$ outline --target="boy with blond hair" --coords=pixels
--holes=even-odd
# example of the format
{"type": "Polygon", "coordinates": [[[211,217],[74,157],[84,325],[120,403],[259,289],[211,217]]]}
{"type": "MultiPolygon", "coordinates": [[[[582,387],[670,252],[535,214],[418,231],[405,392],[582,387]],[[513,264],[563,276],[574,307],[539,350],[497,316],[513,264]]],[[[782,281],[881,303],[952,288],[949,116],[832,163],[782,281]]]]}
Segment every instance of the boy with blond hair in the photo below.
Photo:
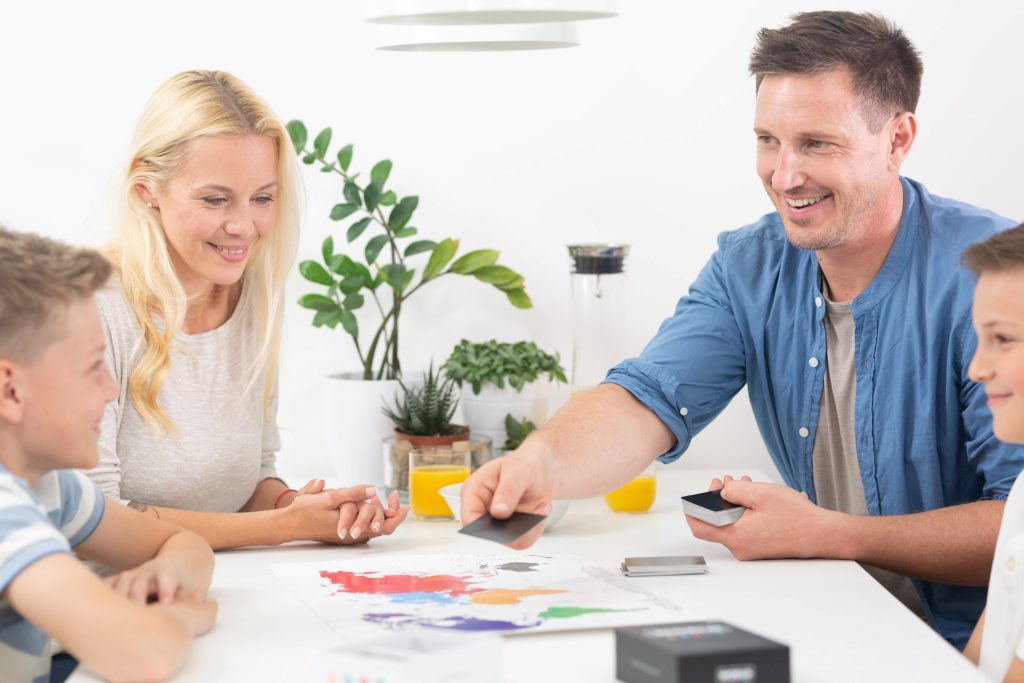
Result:
{"type": "Polygon", "coordinates": [[[117,680],[166,679],[181,666],[193,638],[212,628],[217,604],[205,596],[212,576],[213,556],[208,544],[194,534],[117,505],[106,505],[100,491],[78,470],[95,467],[98,457],[97,443],[103,408],[118,392],[104,361],[105,340],[93,295],[109,278],[111,266],[95,251],[72,247],[34,235],[0,229],[0,682],[47,681],[50,676],[50,637],[58,640],[68,652],[100,677],[117,680]],[[119,572],[104,582],[73,556],[72,550],[83,558],[94,560],[119,572]]]}

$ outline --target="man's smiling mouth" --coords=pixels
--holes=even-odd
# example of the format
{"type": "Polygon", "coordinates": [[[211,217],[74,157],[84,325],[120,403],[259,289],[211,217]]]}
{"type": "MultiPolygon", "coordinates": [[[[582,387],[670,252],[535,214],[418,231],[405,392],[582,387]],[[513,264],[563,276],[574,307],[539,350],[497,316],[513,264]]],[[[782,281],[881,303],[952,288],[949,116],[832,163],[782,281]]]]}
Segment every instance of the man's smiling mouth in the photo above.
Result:
{"type": "Polygon", "coordinates": [[[801,208],[815,204],[831,195],[822,195],[814,197],[796,198],[783,197],[788,205],[794,208],[801,208]]]}

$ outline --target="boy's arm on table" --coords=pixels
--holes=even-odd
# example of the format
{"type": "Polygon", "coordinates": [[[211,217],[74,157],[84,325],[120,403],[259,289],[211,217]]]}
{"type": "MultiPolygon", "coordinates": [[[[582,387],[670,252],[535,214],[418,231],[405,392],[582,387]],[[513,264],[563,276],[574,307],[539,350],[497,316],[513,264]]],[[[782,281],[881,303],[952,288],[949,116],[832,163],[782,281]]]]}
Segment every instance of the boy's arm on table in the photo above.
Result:
{"type": "Polygon", "coordinates": [[[201,596],[181,595],[171,603],[139,604],[114,591],[79,561],[69,554],[55,553],[44,557],[28,566],[11,581],[3,595],[13,609],[58,641],[89,669],[105,679],[118,680],[161,680],[170,677],[181,667],[193,638],[210,630],[216,617],[216,603],[201,596]]]}
{"type": "Polygon", "coordinates": [[[213,556],[210,546],[196,534],[155,518],[147,516],[108,501],[104,508],[104,514],[95,531],[74,550],[84,558],[96,561],[122,573],[109,580],[119,592],[143,604],[153,595],[166,604],[171,602],[179,590],[186,595],[198,594],[205,595],[211,581],[213,568],[213,556]]]}

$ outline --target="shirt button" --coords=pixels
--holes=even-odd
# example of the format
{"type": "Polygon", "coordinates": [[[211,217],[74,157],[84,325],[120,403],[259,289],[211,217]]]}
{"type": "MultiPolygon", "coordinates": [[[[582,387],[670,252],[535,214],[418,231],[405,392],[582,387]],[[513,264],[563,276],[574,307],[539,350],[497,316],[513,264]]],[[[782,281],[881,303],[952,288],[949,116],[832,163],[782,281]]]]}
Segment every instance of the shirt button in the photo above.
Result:
{"type": "Polygon", "coordinates": [[[688,409],[685,407],[681,407],[679,410],[680,415],[685,416],[688,414],[688,409]]]}
{"type": "Polygon", "coordinates": [[[1016,565],[1015,558],[1012,556],[1007,558],[1006,566],[1007,570],[1011,573],[1015,571],[1016,565]]]}
{"type": "Polygon", "coordinates": [[[817,368],[819,364],[819,360],[815,357],[811,357],[808,361],[809,366],[813,368],[817,368]]]}
{"type": "Polygon", "coordinates": [[[809,436],[809,430],[805,427],[801,427],[798,432],[801,437],[805,438],[809,436]]]}
{"type": "Polygon", "coordinates": [[[822,306],[823,302],[821,297],[816,297],[814,301],[817,308],[819,308],[822,306]]]}

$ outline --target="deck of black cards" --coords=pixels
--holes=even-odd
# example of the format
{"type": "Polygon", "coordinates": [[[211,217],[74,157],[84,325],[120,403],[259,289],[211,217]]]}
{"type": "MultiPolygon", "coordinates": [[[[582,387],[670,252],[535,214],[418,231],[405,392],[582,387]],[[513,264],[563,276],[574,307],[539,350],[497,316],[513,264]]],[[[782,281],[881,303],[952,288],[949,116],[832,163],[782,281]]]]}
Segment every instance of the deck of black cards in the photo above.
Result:
{"type": "Polygon", "coordinates": [[[747,508],[730,502],[721,497],[720,491],[711,491],[702,493],[681,497],[684,513],[690,516],[716,526],[722,526],[730,524],[738,520],[747,508]]]}
{"type": "Polygon", "coordinates": [[[621,565],[622,573],[630,577],[659,576],[694,574],[705,574],[709,572],[704,556],[661,556],[659,557],[635,557],[625,558],[621,565]]]}

